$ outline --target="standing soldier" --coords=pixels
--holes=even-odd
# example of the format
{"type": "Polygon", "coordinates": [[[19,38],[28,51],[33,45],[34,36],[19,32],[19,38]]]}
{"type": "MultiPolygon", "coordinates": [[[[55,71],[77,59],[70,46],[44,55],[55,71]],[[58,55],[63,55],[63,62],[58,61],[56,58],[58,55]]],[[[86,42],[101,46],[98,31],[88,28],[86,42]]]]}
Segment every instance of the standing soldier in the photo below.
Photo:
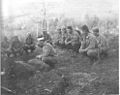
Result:
{"type": "Polygon", "coordinates": [[[93,27],[93,33],[95,36],[97,40],[99,49],[100,51],[99,50],[100,54],[100,58],[101,57],[107,56],[107,52],[109,47],[108,42],[104,36],[99,33],[99,28],[95,27],[94,29],[93,27]]]}
{"type": "Polygon", "coordinates": [[[87,25],[84,25],[81,27],[83,40],[81,42],[81,46],[79,50],[79,54],[80,53],[87,55],[91,60],[91,61],[95,61],[95,59],[99,59],[98,56],[98,50],[97,41],[94,35],[90,33],[88,28],[87,25]]]}
{"type": "Polygon", "coordinates": [[[28,33],[28,38],[27,36],[26,41],[24,47],[23,47],[26,53],[29,53],[34,51],[35,49],[35,44],[34,39],[30,33],[28,33]]]}

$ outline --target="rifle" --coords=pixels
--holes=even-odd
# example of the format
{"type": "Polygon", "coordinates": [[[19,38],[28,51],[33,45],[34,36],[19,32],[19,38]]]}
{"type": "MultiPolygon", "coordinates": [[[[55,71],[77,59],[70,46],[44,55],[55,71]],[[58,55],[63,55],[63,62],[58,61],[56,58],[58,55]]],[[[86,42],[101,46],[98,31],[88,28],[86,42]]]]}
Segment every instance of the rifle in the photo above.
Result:
{"type": "Polygon", "coordinates": [[[15,94],[16,92],[5,87],[1,86],[1,90],[2,89],[8,92],[13,93],[15,94]]]}

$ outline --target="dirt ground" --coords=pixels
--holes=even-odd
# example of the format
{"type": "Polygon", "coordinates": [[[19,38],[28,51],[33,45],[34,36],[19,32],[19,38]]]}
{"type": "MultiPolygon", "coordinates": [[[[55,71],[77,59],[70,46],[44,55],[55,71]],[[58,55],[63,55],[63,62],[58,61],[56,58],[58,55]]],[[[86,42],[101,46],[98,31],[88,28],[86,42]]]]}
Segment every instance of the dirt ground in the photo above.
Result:
{"type": "Polygon", "coordinates": [[[57,59],[58,59],[58,64],[56,64],[55,68],[51,70],[48,72],[36,72],[33,76],[26,80],[19,79],[15,80],[16,79],[11,79],[9,72],[11,64],[14,63],[14,60],[24,60],[26,61],[30,59],[35,57],[35,54],[27,55],[25,55],[20,58],[10,58],[6,59],[5,58],[6,62],[3,57],[2,66],[8,66],[6,67],[8,70],[8,75],[4,77],[3,75],[2,80],[2,86],[4,86],[12,90],[14,92],[11,92],[13,93],[4,91],[3,90],[2,95],[103,95],[118,94],[119,92],[119,67],[118,45],[118,38],[113,38],[115,39],[112,39],[110,44],[111,46],[111,48],[109,52],[109,56],[105,58],[98,64],[94,65],[90,64],[89,58],[86,57],[79,54],[78,54],[75,56],[70,56],[73,54],[66,50],[57,49],[59,50],[56,50],[60,53],[57,59]],[[68,80],[66,82],[61,76],[61,74],[65,76],[68,80]],[[68,85],[64,85],[69,81],[68,85]]]}

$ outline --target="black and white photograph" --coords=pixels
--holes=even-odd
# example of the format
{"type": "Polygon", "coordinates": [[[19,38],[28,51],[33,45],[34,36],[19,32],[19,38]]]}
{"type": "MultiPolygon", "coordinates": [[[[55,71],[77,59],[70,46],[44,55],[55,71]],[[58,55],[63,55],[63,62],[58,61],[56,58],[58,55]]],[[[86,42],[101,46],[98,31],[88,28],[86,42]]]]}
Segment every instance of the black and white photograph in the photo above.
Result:
{"type": "Polygon", "coordinates": [[[0,42],[1,48],[0,47],[1,55],[1,91],[1,95],[119,95],[119,0],[1,0],[0,16],[1,32],[0,42]]]}

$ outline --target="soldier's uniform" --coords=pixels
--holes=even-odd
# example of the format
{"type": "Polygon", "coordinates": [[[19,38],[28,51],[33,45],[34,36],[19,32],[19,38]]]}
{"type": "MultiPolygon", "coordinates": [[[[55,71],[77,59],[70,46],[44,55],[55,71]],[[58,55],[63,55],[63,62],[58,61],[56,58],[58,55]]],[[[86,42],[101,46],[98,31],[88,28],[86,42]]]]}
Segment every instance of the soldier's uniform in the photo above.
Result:
{"type": "Polygon", "coordinates": [[[21,54],[22,52],[22,44],[18,38],[18,36],[15,36],[15,38],[14,36],[10,46],[11,53],[15,55],[16,56],[18,55],[16,54],[21,54]]]}
{"type": "Polygon", "coordinates": [[[52,39],[50,35],[48,33],[44,35],[43,36],[45,41],[48,41],[46,42],[52,43],[52,39]]]}
{"type": "Polygon", "coordinates": [[[78,52],[80,47],[80,44],[79,35],[76,31],[72,31],[74,32],[70,34],[69,32],[68,36],[66,40],[66,44],[68,48],[68,49],[72,49],[74,51],[78,52]],[[70,42],[68,45],[67,42],[70,42]]]}
{"type": "Polygon", "coordinates": [[[58,29],[56,37],[55,41],[56,40],[54,44],[57,46],[61,47],[61,46],[63,42],[62,37],[62,33],[61,29],[58,29]]]}
{"type": "Polygon", "coordinates": [[[30,33],[26,39],[26,41],[24,47],[23,47],[26,53],[28,53],[28,51],[29,49],[32,53],[35,49],[35,43],[33,38],[31,34],[30,33]]]}
{"type": "Polygon", "coordinates": [[[77,52],[78,54],[80,46],[81,42],[80,44],[80,38],[79,34],[75,31],[74,32],[72,42],[72,46],[73,50],[77,52]]]}
{"type": "Polygon", "coordinates": [[[83,34],[84,32],[86,36],[82,35],[83,39],[83,41],[81,41],[81,46],[79,50],[79,52],[87,55],[90,59],[97,58],[98,58],[98,46],[96,38],[93,34],[89,32],[88,28],[85,24],[82,28],[83,28],[83,34]]]}
{"type": "Polygon", "coordinates": [[[46,30],[43,30],[43,34],[38,38],[42,38],[43,37],[45,39],[43,40],[52,44],[52,39],[50,35],[51,34],[48,34],[46,30]]]}
{"type": "Polygon", "coordinates": [[[65,48],[65,40],[67,39],[68,35],[66,29],[67,28],[63,28],[62,30],[62,34],[61,37],[62,35],[61,40],[62,48],[65,48]]]}
{"type": "Polygon", "coordinates": [[[98,52],[98,48],[97,41],[94,35],[93,35],[89,33],[87,37],[86,35],[86,37],[83,41],[81,45],[81,48],[82,46],[84,50],[85,49],[87,48],[87,50],[86,54],[89,56],[96,56],[98,52]]]}
{"type": "Polygon", "coordinates": [[[9,45],[10,47],[9,42],[7,38],[8,37],[4,37],[3,41],[1,43],[1,54],[8,54],[9,52],[9,45]]]}
{"type": "Polygon", "coordinates": [[[102,54],[107,56],[107,53],[109,46],[108,42],[103,35],[99,35],[97,38],[98,44],[98,46],[100,50],[100,54],[102,55],[102,54]]]}
{"type": "Polygon", "coordinates": [[[57,62],[56,57],[56,52],[52,45],[49,43],[45,42],[43,48],[42,49],[42,53],[43,51],[42,55],[40,55],[43,62],[44,62],[49,65],[49,66],[54,67],[54,66],[57,62]]]}
{"type": "Polygon", "coordinates": [[[99,52],[101,56],[103,55],[107,56],[107,52],[109,47],[108,41],[107,40],[103,35],[99,34],[99,29],[98,28],[94,28],[93,31],[94,34],[97,40],[98,48],[99,48],[99,52]]]}

